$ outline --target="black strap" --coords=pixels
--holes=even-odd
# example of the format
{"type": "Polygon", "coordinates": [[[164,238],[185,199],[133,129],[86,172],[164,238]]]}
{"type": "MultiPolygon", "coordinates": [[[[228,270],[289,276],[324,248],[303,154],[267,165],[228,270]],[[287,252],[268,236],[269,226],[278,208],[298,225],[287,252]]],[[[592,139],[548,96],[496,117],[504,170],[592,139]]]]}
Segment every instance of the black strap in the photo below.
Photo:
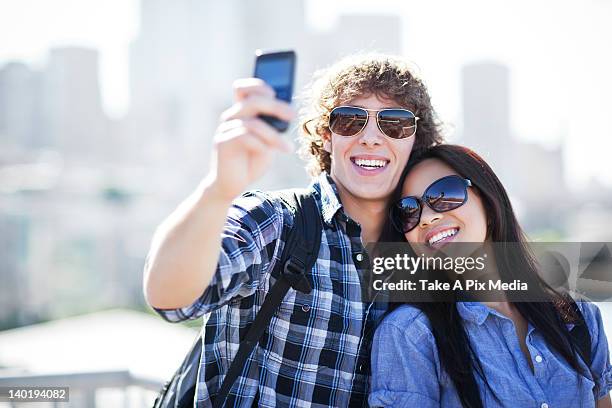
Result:
{"type": "Polygon", "coordinates": [[[213,404],[213,408],[222,408],[233,385],[244,369],[246,361],[252,353],[268,326],[274,314],[287,293],[290,287],[304,293],[310,293],[312,289],[305,275],[315,264],[319,250],[322,227],[320,221],[321,217],[312,191],[300,190],[286,190],[270,194],[281,199],[293,214],[293,226],[289,232],[284,245],[283,252],[275,269],[282,268],[276,281],[268,293],[260,310],[257,314],[245,337],[241,342],[238,351],[231,364],[213,404]]]}
{"type": "Polygon", "coordinates": [[[577,304],[571,299],[571,305],[577,320],[574,326],[570,331],[570,334],[578,348],[578,350],[583,360],[590,369],[592,361],[591,345],[592,341],[590,333],[584,317],[577,304]]]}
{"type": "Polygon", "coordinates": [[[171,379],[165,383],[154,403],[153,408],[173,408],[192,407],[194,399],[201,353],[202,347],[202,335],[199,334],[183,362],[171,379]]]}

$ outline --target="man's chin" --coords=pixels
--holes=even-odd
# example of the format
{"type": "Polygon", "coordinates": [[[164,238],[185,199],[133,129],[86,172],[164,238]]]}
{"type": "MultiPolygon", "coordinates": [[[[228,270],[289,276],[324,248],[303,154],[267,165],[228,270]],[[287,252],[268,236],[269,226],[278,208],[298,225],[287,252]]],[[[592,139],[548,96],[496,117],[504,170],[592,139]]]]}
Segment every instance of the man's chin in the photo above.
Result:
{"type": "Polygon", "coordinates": [[[359,185],[349,191],[349,193],[355,197],[364,200],[373,201],[385,201],[389,199],[392,191],[388,191],[381,189],[379,185],[372,184],[370,189],[368,184],[363,184],[359,185]]]}
{"type": "Polygon", "coordinates": [[[392,193],[393,189],[386,185],[384,186],[381,185],[384,180],[364,178],[360,177],[351,178],[350,181],[345,179],[347,182],[343,182],[332,174],[332,178],[341,192],[347,193],[357,199],[371,201],[388,200],[392,193]]]}

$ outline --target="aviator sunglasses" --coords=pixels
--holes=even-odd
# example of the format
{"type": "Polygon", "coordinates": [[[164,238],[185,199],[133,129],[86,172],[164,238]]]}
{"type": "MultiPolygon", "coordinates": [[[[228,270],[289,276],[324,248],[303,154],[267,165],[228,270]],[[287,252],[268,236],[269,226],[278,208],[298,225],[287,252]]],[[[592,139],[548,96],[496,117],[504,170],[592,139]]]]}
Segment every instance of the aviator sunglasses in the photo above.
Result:
{"type": "Polygon", "coordinates": [[[419,118],[412,112],[406,109],[396,108],[389,108],[377,110],[351,106],[340,106],[334,108],[330,113],[328,127],[334,133],[343,136],[354,136],[358,134],[366,127],[370,115],[369,112],[376,113],[376,120],[379,130],[385,135],[393,139],[402,139],[411,137],[415,135],[417,128],[417,121],[419,118]]]}
{"type": "Polygon", "coordinates": [[[469,179],[463,178],[457,175],[449,175],[434,181],[431,185],[427,187],[422,197],[410,196],[405,197],[396,202],[390,209],[390,218],[393,225],[399,232],[406,233],[412,230],[419,224],[424,203],[434,211],[441,213],[453,210],[461,206],[466,203],[468,198],[467,187],[471,187],[472,183],[469,179]]]}

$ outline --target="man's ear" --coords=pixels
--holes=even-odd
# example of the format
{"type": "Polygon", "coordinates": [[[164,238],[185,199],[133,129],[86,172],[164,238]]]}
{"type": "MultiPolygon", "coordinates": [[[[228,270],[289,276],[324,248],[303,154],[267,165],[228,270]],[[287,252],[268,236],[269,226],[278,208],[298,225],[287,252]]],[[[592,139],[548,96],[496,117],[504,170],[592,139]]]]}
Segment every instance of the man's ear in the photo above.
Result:
{"type": "Polygon", "coordinates": [[[325,140],[323,145],[323,149],[327,152],[331,154],[331,141],[327,140],[325,140]]]}
{"type": "Polygon", "coordinates": [[[327,152],[331,154],[332,152],[332,147],[331,140],[329,137],[325,137],[323,143],[323,149],[327,152]]]}

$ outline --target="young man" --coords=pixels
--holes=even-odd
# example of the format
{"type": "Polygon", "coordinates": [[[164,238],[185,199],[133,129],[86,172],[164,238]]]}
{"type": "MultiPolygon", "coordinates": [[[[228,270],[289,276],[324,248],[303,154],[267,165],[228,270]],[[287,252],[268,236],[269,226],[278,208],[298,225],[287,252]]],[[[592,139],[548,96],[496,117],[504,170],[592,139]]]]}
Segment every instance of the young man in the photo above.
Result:
{"type": "MultiPolygon", "coordinates": [[[[308,276],[313,292],[306,294],[290,289],[227,397],[226,406],[238,407],[263,406],[295,406],[328,407],[367,406],[370,345],[375,321],[381,310],[362,297],[361,282],[365,279],[364,244],[377,240],[387,213],[387,202],[413,149],[426,148],[442,141],[426,88],[403,61],[384,56],[371,55],[346,59],[333,66],[313,85],[309,112],[303,119],[303,148],[311,158],[310,169],[317,176],[312,184],[323,228],[318,259],[308,276]]],[[[261,114],[272,115],[288,121],[295,115],[289,105],[274,98],[273,91],[258,79],[246,79],[235,82],[235,104],[222,114],[215,140],[211,171],[197,188],[157,229],[145,268],[144,287],[148,303],[166,319],[173,322],[205,316],[203,350],[196,396],[198,408],[211,406],[243,336],[277,277],[271,274],[284,246],[282,231],[292,217],[280,200],[270,200],[261,192],[237,197],[270,166],[273,152],[291,150],[282,136],[257,117],[261,114]]]]}

